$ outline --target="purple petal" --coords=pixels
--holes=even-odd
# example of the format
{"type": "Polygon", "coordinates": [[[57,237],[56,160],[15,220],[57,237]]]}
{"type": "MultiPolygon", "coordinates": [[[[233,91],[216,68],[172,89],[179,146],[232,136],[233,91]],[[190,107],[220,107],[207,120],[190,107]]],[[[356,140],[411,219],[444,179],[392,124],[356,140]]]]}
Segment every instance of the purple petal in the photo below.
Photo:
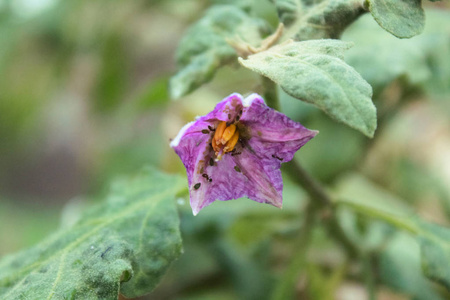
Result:
{"type": "Polygon", "coordinates": [[[267,106],[262,98],[256,94],[252,94],[244,100],[244,105],[247,106],[241,118],[241,123],[245,125],[251,138],[248,141],[249,149],[262,158],[276,159],[283,163],[292,160],[294,154],[305,144],[318,133],[318,131],[310,130],[298,123],[290,119],[285,115],[267,106]]]}
{"type": "Polygon", "coordinates": [[[217,104],[213,111],[205,116],[200,118],[200,120],[209,121],[216,121],[218,120],[227,122],[234,121],[239,114],[242,113],[243,107],[243,96],[237,93],[233,93],[227,97],[217,104]]]}
{"type": "Polygon", "coordinates": [[[226,155],[212,167],[208,163],[204,168],[204,172],[212,181],[210,182],[199,174],[192,174],[195,183],[196,179],[202,185],[197,189],[190,188],[191,207],[195,216],[202,209],[217,200],[223,201],[247,197],[258,202],[271,204],[281,208],[282,204],[282,182],[281,173],[279,169],[279,162],[265,159],[262,160],[256,157],[249,151],[244,149],[242,153],[236,156],[226,155]]]}
{"type": "Polygon", "coordinates": [[[295,152],[318,133],[309,130],[280,113],[266,106],[263,99],[256,93],[244,99],[238,94],[233,94],[219,102],[211,113],[192,122],[183,127],[176,138],[170,144],[180,157],[187,170],[191,206],[195,215],[203,208],[218,200],[223,201],[246,197],[261,203],[267,203],[278,207],[282,207],[282,190],[283,186],[280,169],[281,162],[285,162],[291,160],[295,152]],[[240,117],[239,127],[243,130],[241,138],[234,152],[225,154],[221,160],[215,161],[215,155],[210,143],[214,133],[210,130],[216,127],[221,121],[232,122],[238,121],[240,117]]]}
{"type": "Polygon", "coordinates": [[[170,145],[180,157],[187,171],[189,186],[191,186],[194,179],[196,179],[191,177],[195,170],[205,158],[205,154],[209,151],[210,135],[202,132],[203,131],[209,130],[208,126],[211,126],[211,123],[202,121],[196,121],[187,124],[182,128],[175,139],[170,144],[170,145]]]}

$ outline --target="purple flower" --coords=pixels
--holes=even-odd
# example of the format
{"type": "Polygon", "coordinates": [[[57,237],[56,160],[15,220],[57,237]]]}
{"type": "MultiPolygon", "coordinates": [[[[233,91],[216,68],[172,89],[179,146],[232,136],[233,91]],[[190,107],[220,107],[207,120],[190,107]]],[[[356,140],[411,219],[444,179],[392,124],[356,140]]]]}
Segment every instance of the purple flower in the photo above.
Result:
{"type": "Polygon", "coordinates": [[[267,203],[280,208],[282,204],[282,190],[283,186],[280,168],[282,162],[286,162],[292,159],[295,152],[319,132],[306,129],[300,124],[293,121],[283,114],[267,106],[261,96],[253,94],[244,99],[240,94],[233,93],[218,104],[212,112],[184,126],[170,145],[180,157],[187,171],[191,205],[194,215],[216,200],[223,201],[246,197],[261,203],[267,203]]]}

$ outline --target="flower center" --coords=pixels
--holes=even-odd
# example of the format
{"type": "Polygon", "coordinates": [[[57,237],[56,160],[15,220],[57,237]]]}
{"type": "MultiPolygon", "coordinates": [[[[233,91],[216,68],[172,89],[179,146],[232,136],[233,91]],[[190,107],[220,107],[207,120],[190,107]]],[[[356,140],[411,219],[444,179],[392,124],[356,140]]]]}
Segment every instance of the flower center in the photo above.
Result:
{"type": "Polygon", "coordinates": [[[227,125],[225,121],[221,121],[215,131],[215,133],[211,143],[216,155],[216,160],[220,160],[224,154],[233,150],[238,141],[239,137],[239,133],[237,129],[235,124],[227,125]]]}

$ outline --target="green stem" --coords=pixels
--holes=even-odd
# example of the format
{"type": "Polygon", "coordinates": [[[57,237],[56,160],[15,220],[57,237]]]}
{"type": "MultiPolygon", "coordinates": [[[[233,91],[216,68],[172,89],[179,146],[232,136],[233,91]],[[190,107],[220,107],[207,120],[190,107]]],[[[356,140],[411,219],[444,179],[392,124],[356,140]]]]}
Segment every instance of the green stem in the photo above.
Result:
{"type": "MultiPolygon", "coordinates": [[[[294,160],[293,160],[286,165],[285,169],[292,179],[295,182],[304,188],[311,198],[309,203],[305,212],[305,219],[301,234],[295,249],[297,250],[288,269],[274,291],[271,299],[288,299],[293,290],[296,281],[304,265],[307,247],[309,243],[314,217],[320,210],[327,212],[328,217],[324,218],[324,224],[332,238],[336,239],[346,250],[350,257],[360,257],[361,254],[359,250],[346,235],[335,216],[333,203],[322,185],[312,177],[294,160]]],[[[264,91],[264,98],[269,107],[280,111],[280,106],[276,83],[263,76],[261,78],[264,91]]]]}
{"type": "Polygon", "coordinates": [[[286,171],[291,178],[295,182],[304,188],[309,195],[310,195],[312,199],[318,201],[322,207],[329,207],[332,205],[332,201],[322,186],[303,169],[298,162],[294,159],[285,166],[286,171]]]}
{"type": "Polygon", "coordinates": [[[348,202],[343,200],[339,200],[338,204],[346,206],[357,212],[368,216],[373,218],[378,219],[390,224],[395,227],[402,229],[409,232],[413,234],[419,234],[420,231],[415,224],[406,218],[388,213],[383,211],[365,207],[352,202],[348,202]]]}
{"type": "Polygon", "coordinates": [[[293,160],[286,165],[285,170],[292,179],[296,183],[303,187],[312,199],[312,204],[315,208],[315,210],[323,210],[327,216],[324,220],[326,227],[332,238],[336,239],[346,250],[350,257],[358,257],[360,251],[346,235],[335,216],[333,203],[323,187],[322,187],[320,183],[313,178],[301,167],[297,161],[293,160]]]}

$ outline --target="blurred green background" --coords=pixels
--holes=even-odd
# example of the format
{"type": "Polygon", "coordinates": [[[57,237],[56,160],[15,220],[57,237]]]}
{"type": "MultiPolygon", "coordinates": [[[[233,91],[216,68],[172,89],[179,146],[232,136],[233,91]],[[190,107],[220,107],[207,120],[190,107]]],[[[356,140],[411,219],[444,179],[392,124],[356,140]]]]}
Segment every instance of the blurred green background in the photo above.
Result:
{"type": "MultiPolygon", "coordinates": [[[[186,122],[211,110],[217,102],[232,92],[248,93],[261,91],[258,76],[235,65],[221,69],[213,80],[193,93],[175,102],[168,99],[168,79],[176,70],[174,59],[176,46],[189,24],[196,21],[209,5],[227,1],[211,0],[140,0],[128,1],[106,0],[0,0],[0,241],[0,256],[34,244],[50,232],[74,222],[82,209],[107,192],[109,181],[120,175],[137,173],[144,165],[153,165],[165,171],[184,173],[184,167],[167,143],[186,122]]],[[[333,190],[353,193],[370,194],[375,187],[394,194],[428,220],[450,225],[450,20],[448,3],[427,3],[427,23],[425,33],[409,40],[399,40],[380,29],[369,15],[362,17],[345,32],[343,38],[356,43],[345,58],[374,86],[374,99],[379,115],[379,128],[374,139],[370,140],[353,130],[332,121],[315,108],[291,98],[280,91],[283,111],[309,128],[319,130],[320,134],[295,156],[305,167],[333,190]]],[[[149,299],[262,299],[270,289],[274,279],[282,273],[295,249],[295,238],[301,224],[305,193],[286,179],[283,212],[245,200],[216,203],[193,219],[187,199],[178,199],[186,253],[171,269],[162,284],[149,299]]],[[[304,266],[308,276],[297,284],[297,295],[317,299],[350,299],[347,295],[365,295],[364,286],[347,263],[340,249],[320,229],[315,234],[313,249],[317,250],[304,266]]],[[[428,299],[429,284],[417,273],[419,285],[397,283],[385,269],[405,253],[389,251],[391,246],[407,250],[412,241],[401,235],[385,248],[380,260],[380,299],[428,299]],[[428,294],[420,295],[417,286],[428,294]]],[[[277,23],[276,13],[270,1],[251,1],[253,14],[275,27],[277,23]]],[[[417,249],[411,255],[411,261],[418,264],[417,249]]]]}

